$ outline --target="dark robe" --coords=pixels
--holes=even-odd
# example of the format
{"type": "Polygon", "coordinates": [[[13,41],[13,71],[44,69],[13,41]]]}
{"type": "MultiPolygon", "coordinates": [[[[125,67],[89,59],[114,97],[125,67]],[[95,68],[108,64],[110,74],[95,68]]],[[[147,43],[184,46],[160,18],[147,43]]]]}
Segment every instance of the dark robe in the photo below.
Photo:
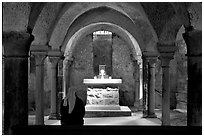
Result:
{"type": "Polygon", "coordinates": [[[69,106],[67,101],[67,106],[63,106],[64,98],[62,101],[60,106],[61,120],[61,125],[83,125],[84,123],[83,116],[84,118],[85,112],[85,107],[83,101],[75,95],[76,96],[76,100],[75,105],[73,110],[69,115],[68,110],[69,106]]]}

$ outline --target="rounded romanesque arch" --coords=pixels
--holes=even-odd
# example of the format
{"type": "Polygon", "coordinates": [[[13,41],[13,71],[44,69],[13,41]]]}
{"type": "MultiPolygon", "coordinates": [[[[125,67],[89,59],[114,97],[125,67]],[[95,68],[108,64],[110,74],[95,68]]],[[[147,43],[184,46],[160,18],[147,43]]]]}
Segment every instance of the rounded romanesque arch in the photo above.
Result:
{"type": "MultiPolygon", "coordinates": [[[[80,3],[67,3],[63,6],[58,15],[58,16],[50,29],[50,34],[49,32],[48,36],[50,39],[49,45],[56,46],[60,46],[62,41],[63,41],[64,36],[69,28],[73,21],[81,15],[90,10],[94,8],[98,8],[102,6],[105,6],[113,9],[129,17],[127,12],[124,11],[129,8],[127,8],[127,5],[130,9],[130,5],[129,5],[126,3],[115,3],[109,2],[91,3],[84,2],[80,3]],[[58,41],[54,41],[54,39],[57,37],[59,39],[58,41]]],[[[135,8],[131,8],[132,15],[133,15],[137,18],[143,16],[137,11],[135,11],[135,8]]]]}
{"type": "MultiPolygon", "coordinates": [[[[65,49],[65,47],[67,44],[69,40],[79,29],[84,28],[84,27],[94,23],[103,22],[114,24],[126,30],[135,38],[138,43],[140,47],[141,51],[149,51],[146,48],[150,41],[157,41],[153,38],[152,34],[150,37],[151,31],[149,32],[148,33],[141,30],[142,26],[135,25],[131,20],[131,19],[124,15],[112,9],[105,7],[99,7],[101,8],[93,9],[83,14],[74,21],[70,27],[67,32],[66,37],[61,46],[61,49],[65,49]],[[147,34],[145,36],[144,32],[145,33],[147,34]],[[101,16],[96,16],[99,15],[101,16]]],[[[137,22],[142,22],[144,23],[139,25],[145,25],[142,27],[146,27],[144,26],[148,24],[143,21],[145,20],[141,20],[137,22]]],[[[157,52],[156,49],[157,48],[154,48],[155,52],[157,52]]]]}
{"type": "Polygon", "coordinates": [[[71,37],[66,46],[65,46],[61,49],[64,54],[64,56],[68,57],[68,58],[72,56],[72,52],[76,45],[77,41],[78,41],[87,35],[93,33],[94,31],[103,30],[111,31],[111,32],[115,33],[121,37],[128,43],[130,47],[129,47],[132,52],[134,58],[136,59],[139,58],[137,57],[142,55],[141,50],[138,43],[137,42],[133,36],[128,32],[122,28],[114,24],[101,22],[102,23],[99,23],[91,24],[79,30],[71,37]]]}

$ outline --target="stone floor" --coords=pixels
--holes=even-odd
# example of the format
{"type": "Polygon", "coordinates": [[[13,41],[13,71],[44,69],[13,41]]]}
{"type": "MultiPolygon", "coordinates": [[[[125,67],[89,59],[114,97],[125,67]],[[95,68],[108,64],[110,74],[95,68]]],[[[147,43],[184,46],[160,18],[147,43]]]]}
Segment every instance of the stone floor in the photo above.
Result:
{"type": "MultiPolygon", "coordinates": [[[[161,121],[157,118],[142,118],[142,112],[141,114],[137,113],[137,115],[133,114],[132,116],[114,117],[100,117],[88,118],[84,118],[84,125],[142,125],[155,126],[159,126],[161,125],[161,121]]],[[[60,125],[60,121],[58,120],[48,120],[48,118],[46,118],[45,123],[45,125],[60,125]]]]}
{"type": "MultiPolygon", "coordinates": [[[[86,125],[138,125],[145,126],[143,125],[152,126],[160,126],[161,124],[161,110],[155,110],[156,114],[158,118],[142,118],[142,111],[133,111],[135,110],[131,108],[132,112],[132,116],[114,117],[102,117],[84,118],[85,123],[83,124],[86,125]]],[[[171,126],[187,126],[187,115],[185,110],[171,110],[170,112],[171,126]]],[[[60,121],[58,120],[48,120],[48,116],[45,116],[45,125],[60,125],[60,121]]],[[[35,116],[33,115],[29,115],[29,125],[34,125],[35,121],[35,116]]]]}

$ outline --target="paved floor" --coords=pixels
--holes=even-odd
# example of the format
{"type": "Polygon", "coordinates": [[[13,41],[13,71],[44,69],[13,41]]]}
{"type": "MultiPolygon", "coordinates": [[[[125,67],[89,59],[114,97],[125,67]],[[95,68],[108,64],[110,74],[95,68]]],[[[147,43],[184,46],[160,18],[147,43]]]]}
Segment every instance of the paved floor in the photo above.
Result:
{"type": "MultiPolygon", "coordinates": [[[[159,126],[161,125],[161,121],[157,118],[142,118],[142,114],[134,113],[133,112],[132,116],[120,117],[100,117],[88,118],[84,118],[84,125],[142,125],[155,126],[159,126]]],[[[60,121],[58,120],[48,120],[48,117],[46,117],[45,120],[45,125],[60,125],[60,121]]]]}

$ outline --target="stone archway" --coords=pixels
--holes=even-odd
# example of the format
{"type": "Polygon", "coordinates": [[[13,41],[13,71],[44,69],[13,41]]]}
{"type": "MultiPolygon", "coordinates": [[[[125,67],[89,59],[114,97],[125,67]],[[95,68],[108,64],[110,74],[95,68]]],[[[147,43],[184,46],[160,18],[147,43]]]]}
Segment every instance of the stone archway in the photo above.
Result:
{"type": "MultiPolygon", "coordinates": [[[[101,7],[93,9],[92,9],[84,13],[74,20],[72,24],[70,26],[64,40],[62,45],[61,46],[61,51],[64,52],[65,56],[68,56],[68,58],[71,58],[72,54],[72,46],[75,45],[76,39],[82,35],[86,34],[82,32],[89,28],[95,26],[95,30],[99,30],[105,28],[107,24],[113,24],[121,29],[116,29],[111,31],[120,30],[121,30],[122,27],[125,32],[126,33],[118,33],[123,35],[130,45],[131,48],[133,52],[133,56],[135,58],[137,58],[137,56],[134,52],[138,50],[138,47],[140,48],[143,53],[143,56],[147,57],[149,63],[150,58],[154,58],[158,56],[157,45],[157,37],[155,37],[155,33],[151,31],[151,29],[148,30],[149,26],[147,22],[143,19],[139,18],[133,22],[133,21],[128,18],[127,16],[120,13],[110,8],[106,7],[101,7]],[[100,14],[100,18],[97,18],[96,14],[100,14]],[[101,21],[102,24],[101,27],[98,27],[101,21]],[[131,28],[137,28],[135,29],[129,29],[131,28]],[[134,46],[134,45],[138,45],[138,46],[134,46]],[[103,12],[106,11],[107,9],[107,12],[103,12]],[[135,40],[130,40],[133,39],[135,40]]],[[[112,28],[111,27],[106,30],[110,31],[112,28]]],[[[154,86],[151,87],[154,88],[154,86]]]]}
{"type": "Polygon", "coordinates": [[[155,44],[152,44],[157,42],[157,38],[156,38],[154,33],[149,29],[148,31],[149,26],[150,27],[144,19],[139,19],[133,23],[131,19],[124,15],[110,8],[105,7],[101,7],[99,8],[93,9],[83,14],[73,21],[68,30],[64,40],[61,46],[61,49],[64,50],[70,38],[80,29],[95,23],[102,22],[114,24],[117,26],[119,26],[131,34],[135,39],[137,41],[142,52],[155,52],[156,55],[158,52],[155,44]],[[99,17],[95,16],[98,14],[102,16],[99,17]],[[106,12],[103,14],[101,13],[106,12]],[[108,10],[107,11],[107,12],[104,11],[108,10]],[[142,27],[143,29],[143,30],[141,29],[142,27]],[[151,47],[149,46],[150,44],[151,46],[151,47]],[[145,27],[145,31],[144,29],[145,27]]]}
{"type": "MultiPolygon", "coordinates": [[[[138,60],[140,60],[134,65],[138,65],[138,62],[141,62],[141,55],[142,57],[141,51],[137,42],[133,37],[132,35],[127,32],[127,31],[116,25],[110,23],[106,23],[102,22],[100,23],[92,24],[81,29],[74,34],[71,38],[67,44],[67,45],[64,52],[65,60],[69,60],[72,59],[74,49],[76,48],[77,44],[78,41],[87,35],[88,35],[94,32],[95,31],[103,29],[104,30],[110,31],[116,34],[122,38],[128,45],[127,47],[131,52],[131,59],[133,59],[133,63],[134,62],[138,60]]],[[[138,84],[139,80],[136,80],[137,86],[136,85],[137,92],[139,91],[139,87],[140,85],[139,82],[138,84]]],[[[136,93],[137,98],[139,98],[139,93],[138,93],[136,93]]],[[[136,76],[133,77],[139,77],[139,76],[138,72],[136,76]]],[[[140,68],[134,68],[136,69],[135,71],[136,71],[140,68]]],[[[64,73],[65,71],[65,66],[64,68],[64,73]]],[[[67,75],[69,75],[68,73],[67,75]]],[[[66,87],[65,85],[64,87],[66,87]]]]}

